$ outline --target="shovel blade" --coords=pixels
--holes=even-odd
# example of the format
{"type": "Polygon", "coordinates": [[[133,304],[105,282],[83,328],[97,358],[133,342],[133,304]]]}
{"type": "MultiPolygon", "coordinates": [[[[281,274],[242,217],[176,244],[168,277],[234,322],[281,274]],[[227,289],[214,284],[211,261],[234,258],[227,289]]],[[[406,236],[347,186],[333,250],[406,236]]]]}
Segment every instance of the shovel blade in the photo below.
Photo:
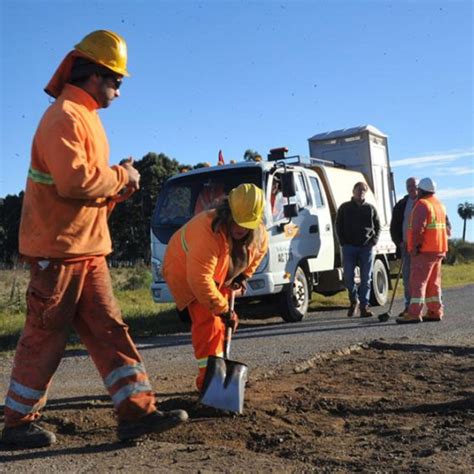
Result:
{"type": "Polygon", "coordinates": [[[379,315],[378,318],[380,322],[385,322],[389,320],[391,316],[391,314],[390,312],[386,312],[379,315]]]}
{"type": "Polygon", "coordinates": [[[247,380],[248,368],[245,364],[214,356],[209,356],[201,399],[201,404],[216,408],[242,414],[243,411],[245,384],[247,380]]]}

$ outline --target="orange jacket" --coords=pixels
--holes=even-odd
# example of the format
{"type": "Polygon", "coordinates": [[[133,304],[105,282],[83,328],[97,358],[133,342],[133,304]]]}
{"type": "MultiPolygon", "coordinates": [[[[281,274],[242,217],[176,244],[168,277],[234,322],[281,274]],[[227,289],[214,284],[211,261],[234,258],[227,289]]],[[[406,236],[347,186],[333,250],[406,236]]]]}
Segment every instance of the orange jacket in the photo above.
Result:
{"type": "MultiPolygon", "coordinates": [[[[228,301],[219,290],[224,286],[229,266],[232,239],[223,232],[213,232],[211,226],[212,221],[215,216],[215,210],[200,212],[173,235],[167,247],[163,264],[163,275],[174,297],[178,310],[184,309],[188,304],[197,299],[199,303],[206,307],[214,314],[220,314],[229,310],[228,301]]],[[[268,235],[263,225],[261,225],[258,232],[260,238],[248,248],[248,266],[243,273],[248,277],[252,276],[266,253],[268,246],[268,235]]]]}
{"type": "Polygon", "coordinates": [[[433,195],[428,197],[420,198],[415,204],[410,216],[407,238],[407,249],[410,252],[417,248],[421,253],[435,253],[442,254],[446,252],[448,248],[447,240],[446,217],[446,213],[444,207],[438,199],[433,195]]]}
{"type": "Polygon", "coordinates": [[[107,198],[115,196],[128,182],[128,175],[122,166],[109,166],[109,145],[97,111],[98,105],[92,97],[80,88],[67,83],[58,99],[51,105],[42,118],[33,140],[31,161],[23,204],[19,241],[21,254],[32,257],[53,258],[76,258],[80,256],[105,255],[111,252],[112,248],[107,222],[107,198]]]}

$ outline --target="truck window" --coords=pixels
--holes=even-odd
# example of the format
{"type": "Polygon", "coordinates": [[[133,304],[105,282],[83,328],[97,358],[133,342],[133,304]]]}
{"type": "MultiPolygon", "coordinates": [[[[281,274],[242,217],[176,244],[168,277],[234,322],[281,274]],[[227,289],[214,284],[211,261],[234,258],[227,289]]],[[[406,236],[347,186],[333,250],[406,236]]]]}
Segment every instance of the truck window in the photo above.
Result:
{"type": "Polygon", "coordinates": [[[167,244],[172,234],[180,227],[190,220],[195,214],[216,206],[222,198],[228,194],[230,190],[242,183],[253,183],[262,188],[262,171],[260,166],[239,167],[221,167],[217,169],[195,173],[189,172],[166,182],[159,195],[151,221],[151,227],[154,235],[163,243],[167,244]]]}
{"type": "Polygon", "coordinates": [[[159,223],[162,224],[181,225],[188,221],[193,216],[193,211],[191,203],[192,188],[189,184],[184,186],[174,187],[170,187],[168,192],[162,202],[161,206],[161,210],[159,218],[159,223]]]}
{"type": "Polygon", "coordinates": [[[296,173],[295,175],[296,193],[296,199],[299,206],[303,208],[307,206],[309,201],[303,176],[301,173],[296,173]]]}
{"type": "Polygon", "coordinates": [[[325,204],[318,179],[314,177],[310,177],[310,182],[314,193],[315,199],[315,203],[317,208],[324,207],[325,204]]]}

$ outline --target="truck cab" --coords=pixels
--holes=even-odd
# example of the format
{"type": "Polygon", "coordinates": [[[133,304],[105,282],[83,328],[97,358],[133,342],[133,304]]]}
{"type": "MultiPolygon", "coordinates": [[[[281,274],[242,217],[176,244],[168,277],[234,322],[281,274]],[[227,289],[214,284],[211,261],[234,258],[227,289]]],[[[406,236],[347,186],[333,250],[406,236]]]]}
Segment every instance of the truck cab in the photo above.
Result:
{"type": "MultiPolygon", "coordinates": [[[[266,201],[264,222],[269,235],[269,250],[251,280],[242,301],[246,299],[272,301],[284,320],[293,322],[301,320],[307,312],[312,290],[328,296],[344,289],[340,248],[334,229],[335,216],[339,205],[350,199],[353,185],[358,181],[367,181],[370,189],[365,198],[377,207],[391,211],[392,203],[380,203],[365,173],[358,169],[349,169],[346,164],[332,160],[294,156],[286,157],[286,149],[280,148],[271,151],[267,161],[241,163],[197,169],[171,177],[165,184],[159,196],[151,224],[151,245],[153,282],[151,289],[154,301],[160,303],[174,301],[161,273],[161,268],[167,243],[173,234],[198,212],[214,207],[232,189],[243,182],[252,183],[263,189],[266,201]]],[[[389,214],[382,219],[382,236],[376,249],[377,256],[374,268],[374,279],[372,304],[383,304],[387,298],[389,286],[389,258],[395,255],[395,247],[389,236],[389,214]]],[[[339,137],[325,135],[323,137],[315,136],[310,139],[310,147],[337,145],[339,137]]],[[[367,127],[350,130],[362,135],[366,132],[373,133],[367,127]]],[[[343,143],[352,145],[355,140],[350,140],[343,143]]]]}

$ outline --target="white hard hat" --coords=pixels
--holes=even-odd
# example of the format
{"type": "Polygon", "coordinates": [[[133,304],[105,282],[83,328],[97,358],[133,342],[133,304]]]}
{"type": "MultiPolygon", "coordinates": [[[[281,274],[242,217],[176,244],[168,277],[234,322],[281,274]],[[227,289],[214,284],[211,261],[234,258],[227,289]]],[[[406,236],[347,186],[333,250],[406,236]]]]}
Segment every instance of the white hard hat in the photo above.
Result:
{"type": "Polygon", "coordinates": [[[431,178],[427,177],[422,179],[421,179],[418,185],[418,188],[424,191],[434,193],[436,192],[436,184],[431,178]]]}

